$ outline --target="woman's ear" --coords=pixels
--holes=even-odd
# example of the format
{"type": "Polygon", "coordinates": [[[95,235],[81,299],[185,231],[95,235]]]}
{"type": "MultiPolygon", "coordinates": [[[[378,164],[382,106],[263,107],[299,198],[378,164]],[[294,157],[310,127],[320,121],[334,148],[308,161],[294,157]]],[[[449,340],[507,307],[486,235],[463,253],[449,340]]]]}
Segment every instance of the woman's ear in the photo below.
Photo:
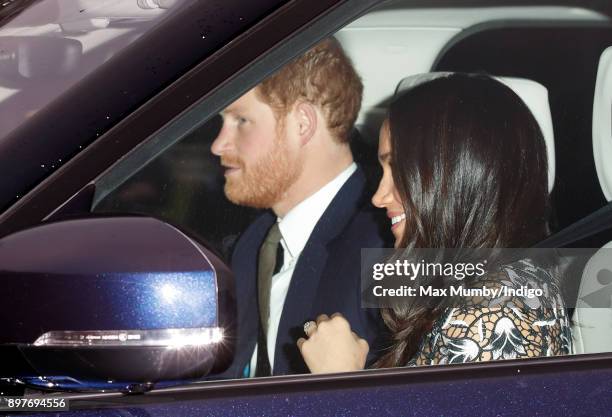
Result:
{"type": "Polygon", "coordinates": [[[295,108],[295,113],[297,124],[297,132],[299,136],[300,145],[303,146],[307,144],[312,138],[316,132],[318,120],[318,114],[314,105],[307,102],[299,102],[295,108]]]}

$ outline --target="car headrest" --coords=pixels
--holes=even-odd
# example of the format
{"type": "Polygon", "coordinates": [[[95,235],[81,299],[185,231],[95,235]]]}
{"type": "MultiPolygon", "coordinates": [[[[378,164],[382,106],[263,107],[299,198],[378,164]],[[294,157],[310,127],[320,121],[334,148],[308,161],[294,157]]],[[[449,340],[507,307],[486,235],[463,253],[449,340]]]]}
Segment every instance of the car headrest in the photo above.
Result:
{"type": "MultiPolygon", "coordinates": [[[[531,80],[520,78],[494,76],[494,78],[503,83],[513,90],[524,102],[533,114],[541,129],[546,145],[548,164],[548,189],[550,193],[554,187],[555,175],[555,151],[553,127],[547,89],[539,83],[531,80]]],[[[397,86],[395,94],[413,87],[427,81],[451,75],[451,72],[432,72],[430,73],[416,74],[403,79],[397,86]]],[[[612,184],[612,169],[610,179],[612,184]]]]}
{"type": "Polygon", "coordinates": [[[594,97],[592,131],[594,159],[597,173],[602,190],[607,201],[612,201],[612,114],[610,110],[612,107],[612,47],[608,47],[602,54],[599,63],[594,97]]]}

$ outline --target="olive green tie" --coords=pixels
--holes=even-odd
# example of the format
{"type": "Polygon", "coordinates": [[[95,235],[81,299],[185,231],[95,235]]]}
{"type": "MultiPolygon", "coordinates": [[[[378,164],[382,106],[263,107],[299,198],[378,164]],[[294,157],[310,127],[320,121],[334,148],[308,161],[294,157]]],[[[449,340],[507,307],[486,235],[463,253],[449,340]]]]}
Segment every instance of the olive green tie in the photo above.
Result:
{"type": "Polygon", "coordinates": [[[281,236],[277,221],[269,231],[264,242],[259,251],[258,278],[258,296],[260,316],[261,323],[265,334],[267,334],[268,323],[270,308],[270,296],[272,276],[275,269],[277,258],[277,252],[281,236]]]}
{"type": "Polygon", "coordinates": [[[258,334],[258,347],[255,377],[265,377],[271,375],[271,367],[268,356],[267,341],[266,333],[267,335],[270,306],[270,297],[272,277],[277,269],[278,255],[279,244],[281,235],[277,222],[270,229],[266,238],[259,251],[258,276],[258,299],[260,315],[260,320],[258,334]]]}

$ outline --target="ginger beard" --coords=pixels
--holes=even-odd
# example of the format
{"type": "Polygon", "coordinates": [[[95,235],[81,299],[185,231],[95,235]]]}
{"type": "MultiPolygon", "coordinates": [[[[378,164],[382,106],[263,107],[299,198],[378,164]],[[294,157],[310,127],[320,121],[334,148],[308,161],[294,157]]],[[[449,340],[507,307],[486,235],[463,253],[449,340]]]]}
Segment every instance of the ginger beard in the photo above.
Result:
{"type": "Polygon", "coordinates": [[[278,134],[276,138],[272,150],[248,167],[241,158],[232,156],[222,157],[222,163],[240,167],[239,171],[227,177],[224,189],[226,197],[235,204],[258,208],[270,208],[274,206],[297,180],[302,170],[302,164],[299,158],[291,159],[287,143],[282,134],[278,134]]]}

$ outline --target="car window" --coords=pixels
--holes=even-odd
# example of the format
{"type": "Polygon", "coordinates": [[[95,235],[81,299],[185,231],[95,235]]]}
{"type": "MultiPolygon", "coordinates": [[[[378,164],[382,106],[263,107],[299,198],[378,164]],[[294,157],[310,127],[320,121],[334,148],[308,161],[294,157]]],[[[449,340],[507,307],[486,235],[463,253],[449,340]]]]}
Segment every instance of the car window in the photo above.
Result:
{"type": "Polygon", "coordinates": [[[134,1],[45,0],[36,2],[21,3],[19,7],[7,3],[0,33],[0,160],[4,174],[0,179],[0,211],[20,199],[43,179],[48,177],[116,124],[189,70],[274,10],[284,2],[273,0],[249,4],[214,1],[134,1]]]}
{"type": "Polygon", "coordinates": [[[41,1],[15,16],[0,28],[0,37],[2,41],[2,82],[0,92],[0,140],[84,77],[154,28],[157,23],[173,11],[188,6],[189,2],[161,2],[162,8],[154,2],[136,2],[96,1],[71,0],[59,2],[53,1],[41,1]]]}

